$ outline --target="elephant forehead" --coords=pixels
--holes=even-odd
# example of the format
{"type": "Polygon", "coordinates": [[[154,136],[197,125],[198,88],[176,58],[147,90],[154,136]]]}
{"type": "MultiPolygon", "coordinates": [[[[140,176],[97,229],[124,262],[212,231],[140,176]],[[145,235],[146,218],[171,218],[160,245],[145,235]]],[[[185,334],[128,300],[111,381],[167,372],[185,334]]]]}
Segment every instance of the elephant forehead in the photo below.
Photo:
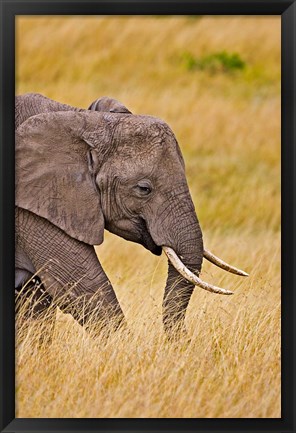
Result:
{"type": "MultiPolygon", "coordinates": [[[[162,120],[153,116],[141,115],[121,115],[116,118],[116,123],[115,128],[113,122],[113,129],[110,135],[114,152],[112,157],[118,158],[122,165],[124,160],[132,160],[141,164],[152,162],[156,163],[164,158],[168,161],[170,159],[175,162],[184,166],[183,158],[178,144],[174,134],[170,127],[162,120]]],[[[111,113],[104,114],[105,119],[113,120],[115,115],[111,113]]]]}
{"type": "Polygon", "coordinates": [[[176,180],[174,176],[179,175],[183,178],[184,176],[184,166],[182,158],[176,151],[169,151],[163,147],[150,145],[138,152],[131,147],[125,148],[127,149],[122,148],[122,151],[116,153],[116,157],[110,161],[108,165],[110,173],[119,177],[120,178],[138,178],[142,177],[153,178],[157,178],[161,182],[165,179],[172,177],[172,181],[176,180]]]}
{"type": "Polygon", "coordinates": [[[157,121],[145,121],[145,118],[140,118],[133,122],[126,122],[119,127],[115,136],[118,151],[126,156],[137,154],[155,157],[156,155],[168,150],[177,151],[178,145],[174,135],[170,129],[165,123],[157,121]]]}
{"type": "Polygon", "coordinates": [[[165,161],[169,162],[170,160],[175,161],[179,155],[175,143],[169,143],[165,140],[159,139],[159,137],[151,139],[147,137],[140,137],[123,141],[121,140],[116,152],[115,158],[122,162],[126,161],[127,164],[134,163],[138,166],[141,165],[153,164],[155,165],[165,161]]]}
{"type": "Polygon", "coordinates": [[[118,125],[120,131],[128,136],[137,137],[141,136],[145,137],[154,138],[161,138],[165,136],[169,136],[174,137],[173,133],[169,126],[163,121],[155,117],[150,116],[138,115],[131,116],[122,117],[118,125]]]}

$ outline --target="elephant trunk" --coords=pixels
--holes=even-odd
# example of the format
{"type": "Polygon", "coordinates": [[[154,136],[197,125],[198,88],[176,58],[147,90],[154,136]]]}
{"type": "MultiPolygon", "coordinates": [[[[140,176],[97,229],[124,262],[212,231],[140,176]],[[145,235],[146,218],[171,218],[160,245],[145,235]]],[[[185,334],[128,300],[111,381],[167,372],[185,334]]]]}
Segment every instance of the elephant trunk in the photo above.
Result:
{"type": "Polygon", "coordinates": [[[168,335],[176,335],[180,332],[185,332],[185,316],[188,304],[195,286],[214,293],[229,295],[233,292],[212,285],[201,280],[199,277],[202,265],[203,256],[210,257],[211,261],[222,263],[225,269],[232,271],[237,268],[230,267],[224,262],[204,250],[202,234],[201,230],[187,184],[183,183],[172,192],[168,193],[160,208],[157,218],[157,223],[150,227],[153,239],[157,245],[161,246],[168,258],[168,274],[163,301],[163,321],[165,330],[168,335]]]}
{"type": "Polygon", "coordinates": [[[168,335],[176,335],[176,331],[185,332],[185,316],[188,304],[195,286],[213,293],[228,295],[234,294],[233,292],[213,285],[203,281],[198,277],[201,270],[203,257],[227,271],[243,276],[247,276],[248,274],[228,264],[204,249],[202,234],[191,197],[186,182],[180,182],[179,186],[165,195],[159,210],[156,220],[150,227],[150,232],[155,243],[162,248],[168,258],[168,274],[163,301],[163,321],[165,330],[168,335]]]}
{"type": "Polygon", "coordinates": [[[199,278],[199,274],[201,270],[202,260],[204,253],[202,236],[199,224],[197,218],[191,214],[191,223],[187,222],[186,226],[188,227],[186,241],[183,236],[183,249],[178,248],[178,254],[172,247],[163,246],[162,248],[168,258],[168,274],[163,301],[163,319],[165,331],[168,335],[172,335],[172,330],[174,330],[173,336],[181,333],[186,334],[185,323],[185,314],[193,291],[195,286],[217,294],[230,295],[234,292],[212,285],[199,278]]]}
{"type": "Polygon", "coordinates": [[[196,215],[194,207],[188,188],[187,183],[183,183],[172,192],[169,192],[163,201],[156,218],[158,222],[153,225],[154,230],[150,226],[153,239],[157,245],[161,246],[169,258],[168,270],[168,274],[163,301],[163,322],[166,333],[170,334],[173,329],[176,336],[176,326],[179,331],[185,330],[184,321],[187,307],[193,291],[195,284],[186,277],[180,275],[180,269],[172,263],[171,256],[173,255],[182,260],[183,267],[191,271],[196,278],[201,271],[204,249],[201,229],[196,215]]]}
{"type": "Polygon", "coordinates": [[[186,311],[194,288],[194,284],[189,282],[184,278],[182,278],[178,272],[170,262],[168,264],[168,274],[163,301],[163,322],[165,331],[168,336],[175,335],[184,334],[186,333],[185,322],[184,324],[186,311]]]}

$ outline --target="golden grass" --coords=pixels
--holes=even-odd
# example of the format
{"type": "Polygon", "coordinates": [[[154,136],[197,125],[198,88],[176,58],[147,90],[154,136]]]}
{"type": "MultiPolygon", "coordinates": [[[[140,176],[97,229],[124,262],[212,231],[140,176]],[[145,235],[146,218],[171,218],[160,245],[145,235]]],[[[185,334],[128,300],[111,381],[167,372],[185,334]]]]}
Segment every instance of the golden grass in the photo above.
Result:
{"type": "Polygon", "coordinates": [[[107,340],[102,337],[93,339],[76,324],[72,318],[59,312],[52,345],[46,348],[37,346],[41,325],[30,323],[21,324],[19,331],[22,342],[17,345],[16,398],[17,417],[281,417],[280,398],[280,17],[172,17],[168,18],[140,17],[70,17],[22,17],[17,19],[17,93],[39,92],[62,102],[86,107],[99,96],[108,95],[119,99],[134,112],[151,114],[165,119],[175,132],[185,158],[188,181],[204,234],[206,247],[229,262],[249,272],[249,279],[228,274],[208,263],[203,264],[202,278],[216,285],[235,290],[235,295],[226,298],[196,289],[191,299],[186,319],[190,340],[168,343],[163,335],[161,319],[161,305],[166,273],[165,257],[155,257],[141,247],[106,233],[105,242],[97,248],[98,255],[113,284],[129,325],[129,331],[120,331],[107,340]],[[206,71],[188,71],[182,61],[182,54],[189,51],[196,57],[222,51],[237,52],[246,63],[246,69],[233,73],[210,73],[206,71]]]}

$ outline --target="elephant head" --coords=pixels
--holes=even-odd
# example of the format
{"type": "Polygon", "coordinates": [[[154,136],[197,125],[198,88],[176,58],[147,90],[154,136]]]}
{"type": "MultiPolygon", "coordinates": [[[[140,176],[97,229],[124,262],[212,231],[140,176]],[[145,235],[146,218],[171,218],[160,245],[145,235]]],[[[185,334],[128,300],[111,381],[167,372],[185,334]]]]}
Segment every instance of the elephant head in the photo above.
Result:
{"type": "Polygon", "coordinates": [[[163,121],[153,117],[120,113],[94,112],[64,112],[44,113],[30,118],[19,127],[16,134],[16,204],[48,220],[74,238],[91,245],[100,244],[103,240],[104,228],[130,241],[139,243],[156,255],[160,255],[163,249],[169,258],[168,274],[163,301],[163,318],[165,329],[169,332],[173,325],[178,325],[178,329],[183,330],[186,309],[195,285],[214,292],[228,294],[232,293],[201,281],[198,276],[201,270],[204,251],[202,233],[186,180],[184,162],[178,143],[170,127],[163,121]]]}

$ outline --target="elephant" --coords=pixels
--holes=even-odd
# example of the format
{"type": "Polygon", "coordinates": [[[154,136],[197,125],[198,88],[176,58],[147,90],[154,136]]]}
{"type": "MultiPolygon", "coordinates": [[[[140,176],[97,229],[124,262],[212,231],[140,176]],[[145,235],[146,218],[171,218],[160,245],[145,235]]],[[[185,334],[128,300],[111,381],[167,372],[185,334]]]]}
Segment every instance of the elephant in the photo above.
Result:
{"type": "MultiPolygon", "coordinates": [[[[55,101],[38,93],[27,93],[27,94],[16,96],[15,103],[15,127],[17,127],[31,116],[45,112],[62,111],[68,111],[85,112],[86,110],[82,108],[75,107],[55,101]]],[[[119,101],[113,98],[105,96],[106,97],[101,97],[92,102],[88,108],[90,110],[105,112],[122,113],[127,113],[132,114],[130,110],[119,101]]],[[[245,272],[238,269],[228,264],[216,256],[208,250],[204,250],[204,258],[205,258],[217,266],[229,272],[243,276],[248,276],[245,272]]]]}
{"type": "Polygon", "coordinates": [[[177,141],[171,129],[163,120],[150,116],[133,114],[119,102],[110,98],[101,98],[93,102],[87,110],[71,107],[38,95],[32,96],[41,104],[26,103],[27,95],[17,97],[16,107],[16,288],[20,288],[36,272],[48,297],[65,312],[70,312],[79,323],[86,326],[90,318],[107,323],[110,317],[117,327],[126,321],[112,286],[95,253],[93,246],[102,244],[104,229],[133,242],[139,243],[156,255],[160,255],[164,251],[168,258],[168,275],[163,300],[163,322],[166,333],[170,335],[173,328],[176,334],[185,333],[185,313],[195,285],[215,293],[228,294],[232,292],[206,283],[199,278],[203,257],[231,272],[247,276],[245,272],[231,266],[204,249],[201,229],[190,194],[185,174],[185,164],[177,141]]]}

